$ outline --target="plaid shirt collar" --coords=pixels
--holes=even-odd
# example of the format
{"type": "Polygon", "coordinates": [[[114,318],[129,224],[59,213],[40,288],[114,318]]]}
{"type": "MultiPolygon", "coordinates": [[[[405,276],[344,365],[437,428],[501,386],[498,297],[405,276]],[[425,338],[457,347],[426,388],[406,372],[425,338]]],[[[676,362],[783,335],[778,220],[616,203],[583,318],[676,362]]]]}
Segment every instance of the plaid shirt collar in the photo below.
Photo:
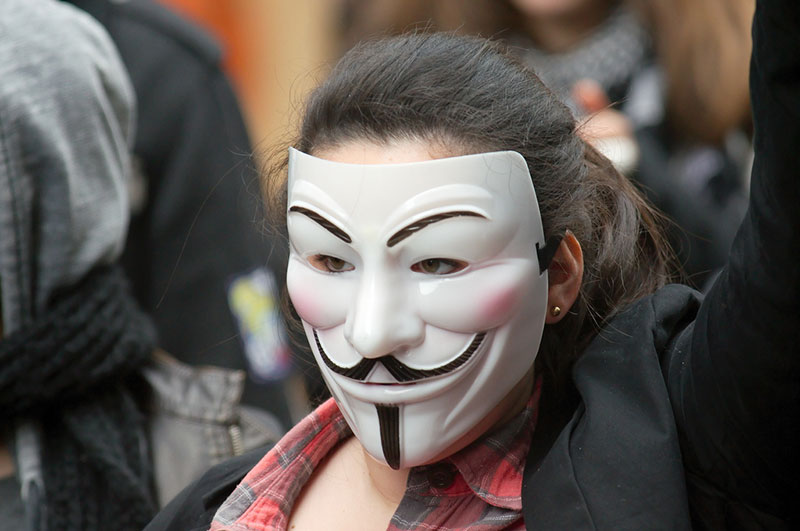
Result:
{"type": "MultiPolygon", "coordinates": [[[[521,509],[522,473],[536,420],[542,379],[537,379],[534,393],[524,409],[507,424],[446,459],[434,464],[413,468],[410,473],[405,494],[388,529],[415,529],[437,527],[464,529],[480,522],[481,530],[507,529],[517,523],[522,530],[521,509]]],[[[259,531],[286,528],[294,502],[316,467],[341,442],[351,437],[352,433],[333,399],[329,399],[294,427],[246,476],[215,514],[210,531],[259,531]]]]}
{"type": "Polygon", "coordinates": [[[537,379],[534,392],[522,412],[501,428],[485,436],[449,458],[473,493],[489,505],[520,512],[522,508],[521,497],[523,471],[537,418],[539,397],[541,392],[541,379],[537,379]]]}

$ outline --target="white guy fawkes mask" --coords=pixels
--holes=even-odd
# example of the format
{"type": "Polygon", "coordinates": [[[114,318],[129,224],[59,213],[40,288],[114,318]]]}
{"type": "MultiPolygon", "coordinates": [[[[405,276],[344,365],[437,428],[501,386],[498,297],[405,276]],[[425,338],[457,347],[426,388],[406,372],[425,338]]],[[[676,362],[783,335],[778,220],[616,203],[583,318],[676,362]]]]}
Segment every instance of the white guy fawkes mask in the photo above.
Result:
{"type": "Polygon", "coordinates": [[[493,410],[534,364],[545,321],[548,285],[545,262],[541,272],[537,253],[545,244],[539,209],[525,159],[516,152],[506,151],[397,164],[350,164],[321,159],[290,149],[288,191],[288,228],[291,246],[287,277],[288,290],[325,380],[354,434],[372,456],[394,468],[417,466],[431,461],[461,438],[493,410]]]}

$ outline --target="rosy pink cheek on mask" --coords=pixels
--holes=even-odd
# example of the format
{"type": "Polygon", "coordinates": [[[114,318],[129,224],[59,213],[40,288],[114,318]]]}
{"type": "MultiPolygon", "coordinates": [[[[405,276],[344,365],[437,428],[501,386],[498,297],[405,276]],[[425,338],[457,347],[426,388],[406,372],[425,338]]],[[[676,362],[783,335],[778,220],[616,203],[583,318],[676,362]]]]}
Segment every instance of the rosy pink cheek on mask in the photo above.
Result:
{"type": "Polygon", "coordinates": [[[294,288],[290,290],[290,297],[292,304],[300,317],[305,321],[311,323],[318,323],[321,316],[321,312],[318,303],[319,298],[312,293],[301,288],[294,288]]]}
{"type": "Polygon", "coordinates": [[[498,323],[506,320],[511,313],[518,305],[520,297],[520,291],[519,286],[509,286],[496,293],[495,293],[482,304],[481,309],[483,319],[487,322],[498,323]]]}

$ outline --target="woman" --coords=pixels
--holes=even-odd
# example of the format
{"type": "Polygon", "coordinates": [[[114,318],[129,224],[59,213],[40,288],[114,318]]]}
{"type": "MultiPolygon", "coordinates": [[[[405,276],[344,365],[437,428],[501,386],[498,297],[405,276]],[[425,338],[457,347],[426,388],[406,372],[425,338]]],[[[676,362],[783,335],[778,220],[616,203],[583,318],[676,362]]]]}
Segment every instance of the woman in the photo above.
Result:
{"type": "Polygon", "coordinates": [[[500,529],[706,529],[790,526],[798,485],[798,333],[800,274],[793,264],[798,251],[795,170],[800,108],[799,61],[786,50],[796,50],[800,8],[788,2],[772,1],[759,5],[752,79],[757,137],[751,206],[726,267],[705,299],[686,286],[668,285],[668,260],[654,213],[612,165],[576,135],[572,115],[532,74],[484,41],[439,35],[402,37],[364,45],[348,53],[310,99],[295,150],[290,151],[285,199],[291,252],[286,286],[335,401],[325,402],[264,457],[251,456],[215,469],[176,499],[147,529],[500,529]]]}

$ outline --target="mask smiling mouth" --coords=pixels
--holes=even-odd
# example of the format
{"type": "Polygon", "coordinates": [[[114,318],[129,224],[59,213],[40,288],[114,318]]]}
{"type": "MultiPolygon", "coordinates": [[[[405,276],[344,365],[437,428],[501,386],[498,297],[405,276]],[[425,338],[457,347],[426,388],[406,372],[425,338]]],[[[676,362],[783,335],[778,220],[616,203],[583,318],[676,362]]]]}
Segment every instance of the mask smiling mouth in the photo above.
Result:
{"type": "Polygon", "coordinates": [[[328,356],[321,344],[315,328],[313,333],[316,346],[325,365],[333,372],[357,381],[364,382],[376,364],[381,363],[397,382],[397,384],[387,384],[392,385],[412,383],[450,373],[464,365],[478,349],[486,336],[486,332],[477,333],[464,351],[451,361],[441,366],[429,369],[416,369],[408,366],[390,354],[376,358],[364,358],[352,367],[344,367],[337,364],[328,356]]]}

